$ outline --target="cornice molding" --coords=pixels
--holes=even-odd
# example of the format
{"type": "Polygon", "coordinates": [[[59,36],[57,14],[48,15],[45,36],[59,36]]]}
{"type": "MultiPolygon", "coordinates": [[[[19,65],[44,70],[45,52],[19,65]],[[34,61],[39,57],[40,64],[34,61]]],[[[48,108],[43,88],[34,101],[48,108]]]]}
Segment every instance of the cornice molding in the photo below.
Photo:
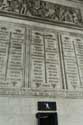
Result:
{"type": "Polygon", "coordinates": [[[70,2],[71,2],[71,1],[75,3],[81,3],[79,4],[83,3],[83,0],[66,0],[70,2]]]}

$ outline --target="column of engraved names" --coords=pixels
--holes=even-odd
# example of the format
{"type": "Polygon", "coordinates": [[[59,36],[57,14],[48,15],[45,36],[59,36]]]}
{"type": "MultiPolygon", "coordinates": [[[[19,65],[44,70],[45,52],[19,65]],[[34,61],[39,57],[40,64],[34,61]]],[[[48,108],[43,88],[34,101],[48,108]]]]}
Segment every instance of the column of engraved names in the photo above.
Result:
{"type": "MultiPolygon", "coordinates": [[[[0,83],[4,83],[6,82],[6,78],[7,68],[7,63],[8,51],[9,45],[10,33],[6,24],[5,27],[2,23],[0,26],[0,83]]],[[[2,84],[2,85],[3,85],[4,84],[2,84]]]]}
{"type": "Polygon", "coordinates": [[[47,80],[47,84],[49,84],[49,87],[53,89],[53,88],[56,89],[54,88],[59,89],[61,88],[61,78],[60,65],[59,54],[57,36],[55,33],[52,33],[48,32],[47,34],[46,32],[45,39],[45,47],[46,61],[46,70],[47,80]]]}
{"type": "Polygon", "coordinates": [[[83,89],[83,36],[79,36],[81,37],[74,38],[74,43],[76,55],[78,65],[79,71],[80,83],[80,87],[82,87],[83,89]]]}
{"type": "Polygon", "coordinates": [[[63,35],[62,37],[62,41],[63,55],[64,64],[66,80],[66,88],[70,90],[78,90],[80,85],[80,81],[79,77],[78,68],[76,57],[74,45],[73,41],[73,37],[69,35],[63,35]]]}
{"type": "Polygon", "coordinates": [[[7,76],[7,80],[10,84],[12,87],[12,84],[14,88],[16,86],[21,87],[24,81],[24,66],[23,62],[24,58],[23,59],[24,53],[24,35],[25,29],[17,25],[18,26],[13,26],[12,24],[11,29],[11,36],[10,45],[9,56],[8,63],[7,76]]]}
{"type": "Polygon", "coordinates": [[[43,37],[43,33],[39,31],[34,31],[33,29],[32,34],[32,41],[30,51],[31,49],[31,78],[30,76],[31,82],[30,80],[31,84],[31,87],[34,88],[38,88],[43,84],[41,83],[45,83],[45,73],[44,69],[45,71],[44,66],[44,44],[43,37]]]}

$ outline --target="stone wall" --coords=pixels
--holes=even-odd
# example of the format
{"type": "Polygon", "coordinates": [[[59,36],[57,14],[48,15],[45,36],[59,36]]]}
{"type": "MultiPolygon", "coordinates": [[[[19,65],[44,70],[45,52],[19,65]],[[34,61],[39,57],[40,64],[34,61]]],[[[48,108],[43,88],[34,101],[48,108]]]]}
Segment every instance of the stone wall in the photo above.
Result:
{"type": "MultiPolygon", "coordinates": [[[[82,125],[83,123],[83,99],[72,99],[72,96],[69,100],[69,98],[64,98],[66,99],[59,97],[61,98],[57,98],[41,97],[32,97],[10,96],[0,96],[0,124],[3,125],[37,125],[37,123],[35,115],[38,111],[37,110],[37,102],[40,101],[56,101],[57,104],[58,120],[59,125],[82,125]]],[[[72,2],[65,0],[51,0],[51,2],[64,5],[67,6],[74,7],[82,9],[81,10],[82,16],[83,14],[83,5],[81,3],[77,2],[72,2]]],[[[28,21],[19,20],[11,18],[0,16],[0,20],[3,21],[8,21],[18,23],[16,22],[27,24],[27,22],[28,21]]],[[[61,28],[62,27],[53,26],[49,25],[49,26],[45,24],[45,25],[37,23],[37,22],[35,23],[31,21],[32,22],[28,22],[28,24],[30,24],[38,26],[43,26],[47,28],[47,27],[56,29],[61,30],[61,28]]],[[[68,28],[63,28],[62,29],[62,30],[66,31],[66,29],[68,30],[68,28]]],[[[81,33],[80,29],[78,32],[81,33]]],[[[69,29],[70,32],[72,30],[70,29],[69,29]]],[[[75,32],[75,29],[74,30],[75,32]]]]}

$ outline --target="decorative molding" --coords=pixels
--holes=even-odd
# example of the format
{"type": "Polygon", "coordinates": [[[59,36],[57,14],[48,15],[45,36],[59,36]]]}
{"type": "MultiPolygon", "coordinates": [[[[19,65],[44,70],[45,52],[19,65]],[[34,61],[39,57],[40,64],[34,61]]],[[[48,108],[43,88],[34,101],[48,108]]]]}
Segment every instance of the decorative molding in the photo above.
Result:
{"type": "Polygon", "coordinates": [[[26,19],[31,18],[45,21],[54,22],[68,24],[82,25],[82,19],[80,11],[81,10],[76,8],[64,6],[57,4],[52,3],[50,2],[38,0],[0,0],[0,15],[9,16],[11,16],[17,18],[22,17],[23,20],[26,16],[26,19]]]}
{"type": "Polygon", "coordinates": [[[68,0],[66,1],[77,3],[81,3],[79,4],[83,3],[83,0],[68,0]]]}

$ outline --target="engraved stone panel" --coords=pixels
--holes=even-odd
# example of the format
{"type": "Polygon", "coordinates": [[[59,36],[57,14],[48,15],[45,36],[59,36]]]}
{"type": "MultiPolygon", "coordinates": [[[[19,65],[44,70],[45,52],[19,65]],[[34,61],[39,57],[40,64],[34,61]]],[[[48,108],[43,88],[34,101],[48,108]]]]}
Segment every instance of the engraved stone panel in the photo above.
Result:
{"type": "Polygon", "coordinates": [[[0,79],[1,83],[5,84],[7,69],[7,63],[8,59],[7,59],[9,47],[10,36],[10,32],[7,26],[8,25],[4,25],[0,24],[0,79]]]}
{"type": "Polygon", "coordinates": [[[24,38],[25,28],[20,25],[15,25],[10,23],[4,24],[6,23],[0,23],[0,61],[1,59],[0,64],[0,86],[3,86],[4,84],[8,87],[9,86],[13,87],[17,86],[21,86],[23,84],[24,80],[23,76],[24,74],[24,63],[23,65],[24,59],[23,61],[24,57],[23,58],[24,54],[24,45],[25,43],[24,38]]]}
{"type": "Polygon", "coordinates": [[[24,56],[23,58],[24,54],[24,49],[25,45],[24,45],[25,43],[24,38],[25,40],[24,36],[25,38],[24,34],[25,36],[25,29],[20,27],[21,26],[17,26],[15,27],[11,26],[12,30],[13,29],[10,33],[10,41],[9,50],[8,63],[7,80],[10,84],[13,83],[13,86],[22,86],[22,85],[24,81],[24,77],[23,79],[24,75],[24,56]]]}
{"type": "Polygon", "coordinates": [[[12,23],[3,21],[4,22],[0,22],[0,94],[10,94],[21,95],[50,96],[72,97],[72,95],[75,97],[83,96],[82,92],[83,90],[83,38],[83,34],[79,33],[78,34],[74,32],[63,32],[52,29],[41,27],[43,26],[32,26],[25,24],[21,24],[17,23],[17,24],[12,23]]]}
{"type": "Polygon", "coordinates": [[[31,34],[32,39],[31,48],[30,47],[31,51],[30,50],[31,54],[31,62],[30,60],[31,64],[31,83],[32,85],[30,86],[37,88],[41,87],[51,89],[49,88],[54,89],[60,89],[62,88],[61,81],[61,77],[60,64],[58,43],[57,37],[56,33],[48,32],[43,31],[43,32],[36,30],[32,30],[32,36],[31,34]]]}
{"type": "Polygon", "coordinates": [[[83,87],[83,80],[82,76],[83,72],[82,68],[83,66],[82,67],[82,62],[83,54],[82,56],[83,51],[82,47],[83,41],[83,36],[81,35],[74,34],[73,36],[71,33],[70,33],[66,35],[66,33],[62,35],[62,44],[63,58],[65,73],[66,84],[66,88],[70,90],[81,90],[79,89],[83,87]]]}

